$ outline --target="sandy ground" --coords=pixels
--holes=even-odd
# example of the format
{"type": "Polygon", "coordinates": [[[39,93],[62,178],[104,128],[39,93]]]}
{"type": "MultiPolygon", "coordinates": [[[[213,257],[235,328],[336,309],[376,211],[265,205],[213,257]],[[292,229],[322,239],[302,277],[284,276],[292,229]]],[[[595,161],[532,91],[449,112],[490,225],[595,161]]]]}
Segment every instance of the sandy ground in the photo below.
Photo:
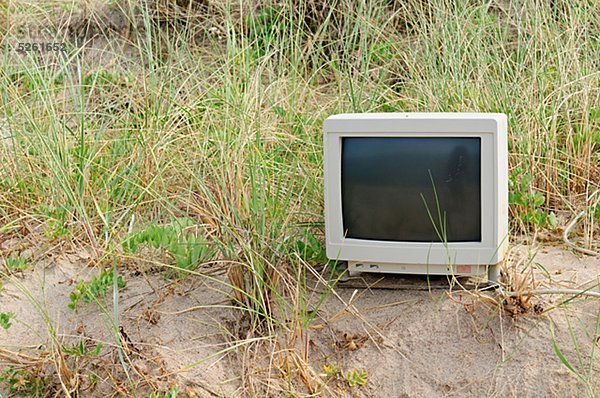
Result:
{"type": "MultiPolygon", "coordinates": [[[[579,396],[584,394],[576,378],[559,360],[554,350],[551,332],[553,326],[558,346],[572,363],[578,361],[574,346],[569,334],[566,318],[570,319],[580,349],[588,364],[600,303],[597,299],[580,301],[566,309],[553,311],[543,315],[529,315],[515,319],[505,316],[458,292],[452,295],[453,300],[444,292],[421,292],[377,290],[365,292],[356,305],[371,323],[378,326],[392,346],[378,351],[368,344],[361,350],[348,354],[344,359],[348,368],[362,367],[370,373],[369,394],[373,396],[425,397],[442,396],[482,396],[557,397],[579,396]],[[408,302],[391,307],[375,309],[386,304],[404,301],[408,302]]],[[[568,252],[553,248],[543,250],[536,257],[537,261],[570,285],[586,282],[598,275],[600,264],[596,258],[580,259],[568,252]]],[[[336,330],[356,330],[356,320],[350,318],[336,324],[336,330]]],[[[541,301],[548,308],[560,298],[541,301]]],[[[600,394],[600,381],[596,373],[594,388],[600,394]]],[[[598,372],[600,368],[596,360],[593,372],[598,372]]],[[[334,303],[328,302],[327,309],[334,308],[334,303]]],[[[348,291],[342,295],[348,297],[348,291]]]]}
{"type": "MultiPolygon", "coordinates": [[[[585,375],[590,372],[594,391],[600,395],[600,362],[595,359],[589,372],[590,355],[594,343],[598,349],[598,319],[600,300],[593,298],[574,300],[564,307],[536,315],[532,312],[512,318],[455,287],[450,295],[448,289],[424,290],[405,290],[339,288],[320,308],[310,333],[310,357],[317,372],[326,364],[335,364],[343,374],[351,370],[364,370],[368,375],[366,385],[347,389],[349,396],[394,397],[483,397],[567,397],[586,396],[585,386],[560,361],[555,351],[552,335],[567,360],[585,375]],[[347,310],[348,301],[358,310],[359,317],[347,310]]],[[[191,277],[182,282],[170,282],[155,273],[136,272],[126,275],[127,287],[121,291],[119,299],[119,321],[132,347],[130,358],[135,372],[157,381],[157,386],[164,389],[176,384],[201,396],[237,396],[242,392],[240,355],[234,351],[218,353],[233,345],[230,332],[243,333],[245,327],[231,308],[217,277],[191,277]]],[[[48,350],[51,334],[42,314],[47,313],[60,344],[68,346],[83,339],[103,342],[101,359],[119,369],[111,316],[114,307],[109,297],[104,310],[96,303],[82,304],[76,312],[67,308],[74,281],[88,278],[99,271],[85,266],[88,256],[72,253],[38,263],[16,279],[18,283],[6,282],[0,300],[2,312],[13,311],[17,317],[9,331],[0,331],[0,349],[31,354],[41,347],[48,350]]],[[[549,272],[555,286],[570,288],[599,282],[600,260],[590,257],[581,257],[557,247],[542,247],[533,259],[549,272]]],[[[111,386],[108,376],[102,376],[102,367],[97,367],[101,382],[86,392],[91,396],[103,396],[111,386]]],[[[546,310],[563,300],[565,296],[544,296],[533,300],[546,310]]],[[[0,357],[0,367],[7,366],[6,360],[0,357]]],[[[525,253],[528,248],[522,247],[515,252],[525,253]]],[[[0,384],[0,390],[5,392],[6,386],[0,384]]]]}

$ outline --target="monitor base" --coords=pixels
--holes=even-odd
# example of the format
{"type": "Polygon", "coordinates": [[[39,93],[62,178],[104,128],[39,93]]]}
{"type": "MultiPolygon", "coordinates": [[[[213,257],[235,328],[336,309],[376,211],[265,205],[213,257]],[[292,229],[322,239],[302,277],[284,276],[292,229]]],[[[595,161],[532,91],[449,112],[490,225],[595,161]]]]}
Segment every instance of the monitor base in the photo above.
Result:
{"type": "Polygon", "coordinates": [[[364,272],[371,273],[413,274],[428,275],[445,275],[464,276],[487,277],[489,285],[495,285],[499,284],[501,275],[500,274],[501,263],[490,265],[440,265],[408,264],[383,263],[348,261],[347,272],[350,277],[357,276],[364,272]]]}

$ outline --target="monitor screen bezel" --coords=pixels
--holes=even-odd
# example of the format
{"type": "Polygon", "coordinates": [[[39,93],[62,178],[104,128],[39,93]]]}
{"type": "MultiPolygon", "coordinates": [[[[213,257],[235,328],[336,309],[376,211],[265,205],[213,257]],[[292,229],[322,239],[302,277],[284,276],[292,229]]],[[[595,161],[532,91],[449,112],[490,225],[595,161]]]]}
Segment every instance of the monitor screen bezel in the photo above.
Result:
{"type": "Polygon", "coordinates": [[[453,114],[356,114],[338,115],[328,118],[324,125],[324,158],[326,250],[329,258],[352,261],[365,261],[416,264],[446,264],[450,262],[465,264],[490,264],[500,262],[504,255],[508,232],[508,213],[506,126],[506,116],[499,114],[453,114]],[[481,139],[481,241],[467,242],[414,242],[353,239],[344,237],[342,212],[341,179],[342,141],[343,137],[476,137],[481,139]]]}

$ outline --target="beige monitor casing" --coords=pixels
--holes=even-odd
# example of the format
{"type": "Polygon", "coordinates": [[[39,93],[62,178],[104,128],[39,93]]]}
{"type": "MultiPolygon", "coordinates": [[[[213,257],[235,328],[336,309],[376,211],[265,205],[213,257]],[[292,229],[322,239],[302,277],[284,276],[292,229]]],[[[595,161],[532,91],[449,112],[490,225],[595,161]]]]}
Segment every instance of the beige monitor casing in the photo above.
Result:
{"type": "Polygon", "coordinates": [[[349,272],[382,272],[441,275],[449,274],[460,275],[481,275],[488,271],[490,280],[496,282],[499,276],[499,264],[503,261],[508,245],[508,182],[507,115],[494,113],[367,113],[363,114],[339,114],[327,118],[324,123],[324,168],[326,249],[328,258],[347,261],[349,272]],[[443,243],[364,240],[345,238],[342,217],[341,162],[342,141],[343,137],[479,137],[481,141],[481,242],[453,242],[443,243]]]}

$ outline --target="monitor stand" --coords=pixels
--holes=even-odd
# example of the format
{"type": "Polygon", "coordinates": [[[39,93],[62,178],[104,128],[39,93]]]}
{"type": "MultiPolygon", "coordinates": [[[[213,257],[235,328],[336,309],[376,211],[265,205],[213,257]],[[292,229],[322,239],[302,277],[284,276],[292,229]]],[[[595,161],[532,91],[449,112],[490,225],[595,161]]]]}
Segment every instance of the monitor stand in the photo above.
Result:
{"type": "Polygon", "coordinates": [[[496,263],[498,264],[490,265],[488,267],[488,284],[492,285],[497,286],[500,284],[501,278],[501,263],[496,263]]]}

